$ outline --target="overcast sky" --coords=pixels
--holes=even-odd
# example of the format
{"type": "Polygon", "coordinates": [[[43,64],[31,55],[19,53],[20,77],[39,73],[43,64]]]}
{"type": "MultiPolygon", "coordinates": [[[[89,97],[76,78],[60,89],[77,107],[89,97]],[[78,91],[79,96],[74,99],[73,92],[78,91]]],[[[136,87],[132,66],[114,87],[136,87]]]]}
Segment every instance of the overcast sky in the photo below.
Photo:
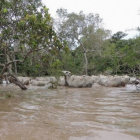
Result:
{"type": "Polygon", "coordinates": [[[119,30],[124,31],[128,29],[135,28],[139,26],[140,28],[140,0],[42,0],[45,5],[49,8],[49,12],[51,13],[52,17],[55,17],[56,10],[59,8],[63,8],[68,9],[69,12],[78,12],[82,10],[85,13],[98,13],[103,19],[104,27],[113,31],[114,32],[121,31],[119,30]]]}

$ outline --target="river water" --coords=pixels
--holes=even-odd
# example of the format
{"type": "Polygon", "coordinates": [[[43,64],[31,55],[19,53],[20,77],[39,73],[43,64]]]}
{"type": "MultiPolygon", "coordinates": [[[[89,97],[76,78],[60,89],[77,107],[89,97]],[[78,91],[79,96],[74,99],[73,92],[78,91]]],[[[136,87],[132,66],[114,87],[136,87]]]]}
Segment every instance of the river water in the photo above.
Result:
{"type": "MultiPolygon", "coordinates": [[[[56,90],[42,89],[30,89],[26,91],[14,90],[11,91],[10,94],[15,95],[10,98],[0,98],[0,140],[140,140],[140,93],[135,92],[131,92],[124,88],[105,88],[101,87],[99,88],[60,88],[56,90]]],[[[8,91],[3,90],[1,94],[8,91]]]]}

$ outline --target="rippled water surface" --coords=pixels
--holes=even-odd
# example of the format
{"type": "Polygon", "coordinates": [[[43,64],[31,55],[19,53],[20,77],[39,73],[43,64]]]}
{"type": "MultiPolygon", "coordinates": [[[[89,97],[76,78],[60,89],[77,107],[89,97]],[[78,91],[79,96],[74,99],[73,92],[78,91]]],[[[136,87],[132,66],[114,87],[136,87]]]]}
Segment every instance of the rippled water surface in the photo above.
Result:
{"type": "Polygon", "coordinates": [[[140,93],[130,92],[124,88],[104,88],[87,88],[83,89],[69,88],[61,88],[56,90],[40,89],[23,91],[11,91],[16,93],[17,96],[5,99],[0,99],[0,140],[140,140],[140,93]]]}

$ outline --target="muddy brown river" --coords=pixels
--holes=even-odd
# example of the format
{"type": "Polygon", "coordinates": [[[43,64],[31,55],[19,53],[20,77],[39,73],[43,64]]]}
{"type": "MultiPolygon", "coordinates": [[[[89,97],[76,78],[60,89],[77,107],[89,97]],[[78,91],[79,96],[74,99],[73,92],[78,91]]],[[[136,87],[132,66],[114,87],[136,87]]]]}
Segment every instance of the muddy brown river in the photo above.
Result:
{"type": "Polygon", "coordinates": [[[15,90],[9,91],[2,90],[0,94],[4,94],[6,91],[13,95],[15,95],[10,98],[0,98],[0,140],[140,140],[140,93],[130,91],[124,88],[102,88],[60,88],[56,90],[40,89],[30,89],[26,91],[15,90]]]}

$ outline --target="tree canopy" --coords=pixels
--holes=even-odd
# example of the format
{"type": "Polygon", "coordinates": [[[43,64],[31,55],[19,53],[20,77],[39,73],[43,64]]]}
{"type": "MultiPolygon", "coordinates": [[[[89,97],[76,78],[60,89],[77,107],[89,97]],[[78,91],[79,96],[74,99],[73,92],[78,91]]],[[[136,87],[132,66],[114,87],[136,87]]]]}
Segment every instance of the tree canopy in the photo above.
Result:
{"type": "Polygon", "coordinates": [[[2,0],[0,3],[0,53],[1,61],[0,59],[1,72],[1,76],[4,72],[8,71],[8,72],[12,73],[13,69],[12,67],[14,63],[16,74],[18,69],[21,70],[23,69],[27,75],[28,73],[26,70],[28,69],[28,63],[30,63],[30,65],[35,71],[36,67],[40,67],[39,63],[40,63],[41,59],[42,58],[50,54],[57,54],[64,46],[57,36],[53,28],[52,19],[48,11],[48,8],[41,3],[40,0],[7,0],[2,0]],[[17,62],[22,63],[17,66],[17,62]],[[33,62],[34,60],[39,62],[36,63],[33,62]],[[37,59],[34,57],[38,57],[37,59]],[[33,65],[32,63],[34,63],[34,67],[33,65]]]}
{"type": "Polygon", "coordinates": [[[49,13],[49,9],[45,6],[44,6],[40,0],[1,0],[0,3],[0,79],[5,73],[16,74],[14,75],[32,76],[59,75],[62,70],[67,70],[79,75],[84,74],[90,75],[95,74],[120,74],[139,75],[140,69],[140,36],[130,39],[126,39],[127,34],[121,31],[111,35],[111,31],[104,28],[102,20],[98,14],[91,14],[93,13],[86,14],[82,11],[78,13],[72,12],[69,13],[66,9],[57,9],[57,18],[52,19],[49,13]]]}

